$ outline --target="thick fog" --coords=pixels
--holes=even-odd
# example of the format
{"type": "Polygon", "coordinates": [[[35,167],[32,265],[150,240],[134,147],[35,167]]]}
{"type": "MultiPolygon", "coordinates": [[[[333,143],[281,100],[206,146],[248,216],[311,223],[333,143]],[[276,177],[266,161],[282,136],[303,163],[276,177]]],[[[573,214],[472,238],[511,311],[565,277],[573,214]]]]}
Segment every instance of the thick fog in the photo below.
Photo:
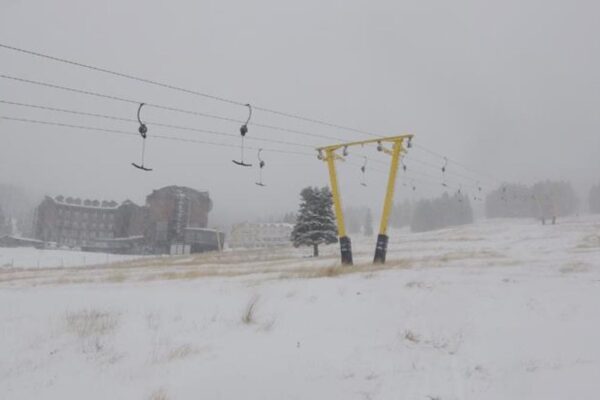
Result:
{"type": "MultiPolygon", "coordinates": [[[[464,189],[478,181],[490,191],[502,181],[530,184],[543,179],[570,180],[582,196],[598,181],[600,138],[600,46],[599,3],[591,1],[376,1],[168,1],[0,1],[0,43],[98,66],[260,106],[331,122],[382,135],[413,133],[415,145],[406,160],[411,170],[423,172],[442,182],[441,159],[422,150],[418,144],[467,166],[469,171],[450,161],[446,178],[464,189]],[[411,156],[435,167],[410,162],[411,156]]],[[[141,139],[136,137],[0,120],[0,183],[19,184],[35,193],[142,202],[150,190],[173,184],[209,190],[215,205],[210,221],[223,224],[296,210],[302,187],[328,184],[327,167],[315,157],[262,151],[266,166],[262,177],[267,187],[257,187],[256,150],[247,150],[246,156],[254,168],[237,167],[230,160],[239,158],[240,149],[156,139],[153,135],[173,136],[239,145],[239,138],[173,130],[149,125],[145,162],[155,170],[147,173],[134,169],[129,163],[140,161],[141,139]]],[[[228,104],[0,49],[0,73],[131,99],[244,120],[248,115],[246,107],[228,104]]],[[[347,162],[338,164],[345,206],[368,206],[378,211],[385,186],[387,166],[373,161],[390,159],[372,147],[354,148],[347,162]],[[364,186],[360,185],[363,156],[369,156],[364,186]]],[[[138,106],[0,79],[0,100],[56,107],[135,119],[138,106]]],[[[252,122],[351,140],[370,138],[363,134],[301,121],[255,110],[249,129],[247,146],[317,154],[312,149],[250,140],[257,137],[313,145],[331,144],[330,140],[255,127],[252,122]]],[[[33,109],[0,103],[0,115],[137,132],[137,124],[33,109]]],[[[240,124],[148,108],[142,110],[144,120],[237,134],[240,124]]],[[[417,184],[419,189],[398,185],[397,198],[440,196],[443,186],[417,184]]],[[[408,182],[400,171],[399,182],[408,182]]]]}

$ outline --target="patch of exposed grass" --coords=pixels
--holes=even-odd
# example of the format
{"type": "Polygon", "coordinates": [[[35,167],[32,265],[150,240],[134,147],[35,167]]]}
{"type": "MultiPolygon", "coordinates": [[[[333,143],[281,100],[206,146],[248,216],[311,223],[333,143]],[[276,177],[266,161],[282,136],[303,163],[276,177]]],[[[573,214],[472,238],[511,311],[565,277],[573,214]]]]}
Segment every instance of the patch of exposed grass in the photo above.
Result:
{"type": "Polygon", "coordinates": [[[416,344],[420,343],[421,340],[419,335],[414,332],[410,330],[405,330],[403,334],[403,338],[408,341],[416,344]]]}
{"type": "MultiPolygon", "coordinates": [[[[67,331],[75,335],[79,340],[82,353],[99,353],[106,351],[106,335],[114,331],[118,324],[118,316],[114,314],[106,312],[102,312],[97,310],[84,310],[76,312],[69,312],[66,316],[66,323],[67,331]]],[[[108,362],[114,362],[118,361],[119,356],[114,354],[109,357],[108,362]],[[115,357],[117,358],[113,361],[110,361],[115,357]]]]}
{"type": "Polygon", "coordinates": [[[165,357],[164,361],[171,361],[185,358],[191,355],[198,353],[198,351],[195,347],[190,344],[185,344],[174,348],[168,351],[165,357]]]}
{"type": "Polygon", "coordinates": [[[126,279],[127,281],[127,276],[124,272],[120,271],[118,271],[108,276],[106,280],[111,283],[120,283],[125,281],[126,279]]]}
{"type": "Polygon", "coordinates": [[[148,400],[169,400],[169,398],[166,391],[163,389],[159,389],[155,391],[149,396],[148,400]]]}
{"type": "Polygon", "coordinates": [[[66,314],[67,329],[81,338],[86,338],[98,335],[105,335],[110,332],[114,331],[118,324],[118,317],[113,314],[96,310],[84,310],[66,314]]]}
{"type": "Polygon", "coordinates": [[[589,249],[600,248],[600,235],[596,234],[591,234],[593,235],[588,235],[583,238],[580,244],[577,245],[576,248],[581,249],[589,249]]]}
{"type": "Polygon", "coordinates": [[[586,272],[589,270],[589,266],[585,263],[577,261],[573,262],[571,262],[566,264],[559,269],[560,272],[564,274],[571,273],[577,273],[586,272]]]}
{"type": "Polygon", "coordinates": [[[480,251],[460,251],[448,253],[445,254],[436,258],[440,261],[444,262],[457,261],[469,259],[478,259],[501,258],[505,258],[505,255],[494,251],[488,250],[482,250],[480,251]]]}
{"type": "Polygon", "coordinates": [[[246,306],[241,319],[243,323],[247,325],[255,323],[255,316],[256,306],[258,302],[259,298],[259,296],[255,296],[250,299],[250,300],[246,306]]]}

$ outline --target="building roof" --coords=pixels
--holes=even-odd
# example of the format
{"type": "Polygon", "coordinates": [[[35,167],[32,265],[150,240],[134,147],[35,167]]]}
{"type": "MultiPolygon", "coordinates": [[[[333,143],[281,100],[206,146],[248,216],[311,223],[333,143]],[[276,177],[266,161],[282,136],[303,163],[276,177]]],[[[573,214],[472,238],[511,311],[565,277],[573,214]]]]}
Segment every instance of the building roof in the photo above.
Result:
{"type": "Polygon", "coordinates": [[[147,196],[149,197],[158,193],[163,192],[178,191],[182,191],[187,194],[191,194],[209,197],[209,192],[206,190],[199,190],[193,189],[185,186],[169,185],[171,186],[167,186],[157,189],[153,190],[151,194],[147,196]]]}
{"type": "Polygon", "coordinates": [[[114,210],[118,208],[124,204],[136,204],[128,200],[120,204],[114,200],[108,201],[92,200],[88,199],[82,200],[78,198],[66,197],[61,195],[54,197],[46,196],[46,199],[62,206],[90,209],[105,210],[114,210]]]}

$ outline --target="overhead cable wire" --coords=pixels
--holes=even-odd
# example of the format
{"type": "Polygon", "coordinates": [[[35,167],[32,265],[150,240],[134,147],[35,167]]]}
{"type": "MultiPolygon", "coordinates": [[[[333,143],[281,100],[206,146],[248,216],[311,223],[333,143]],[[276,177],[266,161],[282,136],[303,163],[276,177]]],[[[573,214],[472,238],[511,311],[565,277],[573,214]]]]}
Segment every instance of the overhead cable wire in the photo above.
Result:
{"type": "MultiPolygon", "coordinates": [[[[137,119],[121,117],[103,114],[86,112],[82,111],[48,106],[4,100],[0,99],[0,103],[22,107],[37,109],[55,112],[64,113],[83,116],[87,116],[123,122],[131,122],[138,123],[137,119]]],[[[236,138],[238,135],[230,133],[182,126],[158,122],[146,121],[148,125],[156,126],[174,129],[221,136],[236,138]]],[[[285,141],[277,139],[270,139],[255,137],[250,137],[249,140],[280,144],[300,147],[311,148],[311,149],[315,147],[304,143],[300,143],[285,141]]]]}
{"type": "MultiPolygon", "coordinates": [[[[59,90],[91,96],[99,98],[104,98],[110,100],[139,105],[141,101],[93,91],[80,89],[52,83],[28,79],[4,74],[0,74],[0,78],[59,90]]],[[[158,109],[190,115],[237,123],[243,123],[246,121],[243,120],[206,113],[184,109],[176,107],[152,103],[144,102],[147,107],[152,107],[158,109]]],[[[251,125],[262,128],[292,133],[300,135],[313,137],[321,139],[336,140],[344,140],[339,138],[331,136],[319,134],[272,125],[252,122],[251,125]]]]}
{"type": "MultiPolygon", "coordinates": [[[[107,134],[113,134],[127,136],[138,136],[138,134],[133,132],[121,130],[98,127],[94,126],[82,125],[35,119],[8,116],[4,115],[0,115],[0,119],[4,120],[38,125],[62,127],[107,134]]],[[[237,148],[237,146],[232,144],[208,141],[171,136],[153,134],[152,136],[148,136],[149,139],[156,139],[188,143],[198,144],[231,148],[237,148]]],[[[315,154],[277,149],[260,147],[265,151],[272,153],[276,153],[292,155],[304,156],[313,158],[315,154]]],[[[384,175],[388,172],[376,169],[371,170],[384,175]]],[[[420,183],[429,183],[420,179],[412,179],[420,183]]],[[[348,162],[349,165],[359,166],[361,165],[348,162]]],[[[260,148],[248,147],[253,150],[257,150],[260,148]]]]}
{"type": "MultiPolygon", "coordinates": [[[[64,127],[92,131],[124,135],[133,136],[138,136],[137,133],[127,131],[82,125],[71,124],[52,121],[41,120],[0,115],[0,119],[19,122],[42,125],[64,127]]],[[[153,134],[147,138],[152,138],[175,141],[201,144],[232,148],[236,148],[239,146],[225,143],[216,142],[201,140],[171,136],[153,134]]],[[[262,149],[267,152],[314,157],[313,153],[308,153],[278,149],[266,148],[262,149]]],[[[260,148],[248,147],[253,150],[257,150],[260,148]]]]}
{"type": "MultiPolygon", "coordinates": [[[[0,43],[0,47],[5,49],[70,65],[114,76],[172,90],[213,100],[237,106],[244,106],[249,102],[245,101],[239,101],[194,90],[130,74],[120,72],[105,68],[46,54],[0,43]]],[[[253,105],[254,109],[289,118],[300,120],[333,128],[340,129],[373,136],[380,136],[375,134],[362,130],[304,116],[297,114],[280,111],[265,107],[253,105]]]]}
{"type": "Polygon", "coordinates": [[[412,145],[416,148],[431,155],[442,159],[446,159],[450,162],[464,169],[465,170],[475,174],[479,176],[487,176],[488,179],[491,179],[496,182],[501,182],[500,180],[488,174],[481,171],[476,171],[476,170],[461,163],[455,160],[441,154],[424,146],[417,143],[417,144],[412,145]]]}
{"type": "MultiPolygon", "coordinates": [[[[96,66],[89,64],[18,47],[0,43],[0,48],[16,52],[78,67],[126,79],[164,88],[221,102],[228,104],[239,106],[246,106],[247,102],[235,100],[224,97],[186,88],[163,82],[96,66]]],[[[253,105],[254,109],[285,117],[290,118],[334,128],[353,132],[375,137],[382,136],[372,132],[308,117],[295,113],[281,111],[258,105],[253,105]]],[[[447,158],[439,153],[420,145],[416,145],[423,150],[438,157],[447,158]]],[[[295,133],[301,133],[298,131],[293,131],[279,127],[262,125],[263,128],[283,130],[295,133]]],[[[448,158],[449,161],[467,170],[475,172],[474,170],[454,160],[448,158]]],[[[171,109],[166,107],[165,110],[184,112],[188,113],[187,111],[171,109]]],[[[495,181],[500,182],[497,178],[484,174],[495,181]]],[[[204,115],[204,116],[213,118],[218,116],[212,116],[204,115]]],[[[483,173],[480,171],[475,171],[478,175],[483,173]]],[[[230,120],[220,116],[219,119],[230,120]]],[[[202,115],[199,113],[193,113],[196,115],[202,115]]],[[[240,122],[238,119],[233,121],[240,122]]],[[[322,138],[327,136],[320,135],[322,138]]],[[[115,96],[113,99],[118,100],[115,96]]]]}
{"type": "MultiPolygon", "coordinates": [[[[155,86],[238,106],[246,106],[247,102],[243,102],[190,89],[163,82],[125,73],[72,60],[18,47],[0,43],[0,48],[17,52],[90,70],[106,74],[155,86]]],[[[253,105],[254,109],[285,117],[304,121],[329,127],[353,132],[375,137],[382,136],[368,131],[308,117],[295,113],[281,111],[258,105],[253,105]]],[[[148,104],[150,106],[169,111],[182,112],[188,114],[234,122],[242,122],[241,120],[191,111],[173,107],[148,104]]],[[[18,80],[24,82],[41,85],[58,89],[68,90],[83,94],[97,96],[98,93],[70,88],[12,77],[1,75],[2,78],[18,80]]],[[[252,124],[267,129],[273,129],[324,138],[330,138],[336,140],[340,139],[324,135],[318,135],[307,132],[293,130],[286,128],[262,124],[252,124]]],[[[422,150],[438,157],[444,158],[468,171],[475,171],[463,164],[448,158],[433,150],[417,144],[416,146],[422,150]]],[[[134,102],[132,100],[121,98],[117,96],[103,95],[99,97],[120,101],[134,102]]],[[[500,182],[497,178],[484,174],[495,181],[500,182]]],[[[480,171],[476,171],[478,175],[483,173],[480,171]]]]}
{"type": "MultiPolygon", "coordinates": [[[[28,103],[25,103],[0,99],[0,103],[4,104],[55,112],[84,116],[89,116],[99,118],[124,122],[132,122],[137,123],[138,121],[132,118],[125,118],[111,115],[86,112],[78,110],[68,109],[28,103]]],[[[237,135],[224,132],[214,131],[168,124],[157,122],[145,121],[149,125],[181,130],[185,130],[234,138],[237,138],[237,135]]],[[[275,139],[255,138],[249,138],[252,140],[285,145],[309,148],[314,148],[314,146],[302,143],[288,142],[275,139]]],[[[61,124],[60,126],[76,127],[88,130],[92,128],[79,125],[61,124]]],[[[414,173],[435,180],[435,177],[418,171],[411,171],[414,173]]],[[[113,133],[127,133],[136,135],[133,133],[102,128],[102,131],[109,131],[113,133]]],[[[371,167],[370,170],[385,174],[386,171],[371,167]]],[[[359,166],[359,164],[349,162],[348,165],[359,166]]],[[[374,159],[378,161],[387,165],[385,161],[374,159]]],[[[94,130],[99,130],[99,128],[94,128],[94,130]]]]}

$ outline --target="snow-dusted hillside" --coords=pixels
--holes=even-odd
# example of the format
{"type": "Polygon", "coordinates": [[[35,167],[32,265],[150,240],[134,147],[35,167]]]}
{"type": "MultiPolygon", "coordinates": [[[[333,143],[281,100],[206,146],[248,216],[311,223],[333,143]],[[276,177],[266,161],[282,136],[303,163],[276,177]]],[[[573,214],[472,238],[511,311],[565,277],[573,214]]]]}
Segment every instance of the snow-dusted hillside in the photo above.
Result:
{"type": "Polygon", "coordinates": [[[0,269],[0,398],[13,399],[394,399],[597,399],[600,392],[600,218],[581,217],[559,220],[559,226],[544,226],[527,220],[489,220],[473,225],[420,234],[397,232],[392,236],[386,267],[377,269],[370,265],[374,240],[354,239],[356,268],[338,268],[337,246],[327,247],[318,261],[307,257],[312,249],[232,252],[191,257],[135,260],[117,264],[83,268],[0,269]]]}
{"type": "Polygon", "coordinates": [[[124,255],[118,255],[102,253],[67,250],[44,249],[24,248],[0,248],[0,269],[5,268],[56,268],[108,264],[116,262],[141,258],[140,256],[124,255]]]}

